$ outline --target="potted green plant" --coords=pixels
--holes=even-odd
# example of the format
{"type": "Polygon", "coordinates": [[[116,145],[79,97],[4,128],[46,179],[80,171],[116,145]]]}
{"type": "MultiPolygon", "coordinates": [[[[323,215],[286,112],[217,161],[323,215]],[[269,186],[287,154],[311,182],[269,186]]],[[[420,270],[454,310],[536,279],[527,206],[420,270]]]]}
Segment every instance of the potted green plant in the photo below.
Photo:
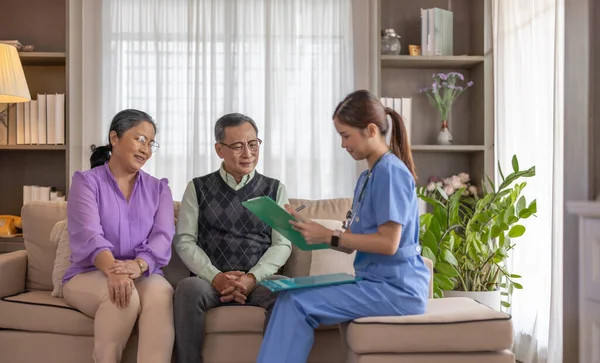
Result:
{"type": "Polygon", "coordinates": [[[438,185],[434,188],[438,197],[433,197],[424,187],[418,190],[418,196],[432,207],[434,213],[426,213],[420,216],[420,242],[422,246],[422,255],[432,260],[434,265],[434,297],[439,298],[459,295],[471,297],[498,310],[502,306],[510,306],[509,301],[502,301],[501,295],[510,296],[514,289],[522,289],[521,285],[515,281],[521,277],[510,272],[505,264],[509,251],[515,247],[514,240],[525,233],[526,229],[519,221],[530,217],[537,212],[536,199],[528,204],[525,197],[520,194],[526,186],[526,182],[519,183],[520,179],[535,176],[535,167],[520,171],[516,154],[512,159],[512,172],[505,177],[498,162],[498,169],[501,180],[497,187],[488,176],[482,182],[480,195],[470,195],[464,187],[456,190],[450,196],[438,185]]]}

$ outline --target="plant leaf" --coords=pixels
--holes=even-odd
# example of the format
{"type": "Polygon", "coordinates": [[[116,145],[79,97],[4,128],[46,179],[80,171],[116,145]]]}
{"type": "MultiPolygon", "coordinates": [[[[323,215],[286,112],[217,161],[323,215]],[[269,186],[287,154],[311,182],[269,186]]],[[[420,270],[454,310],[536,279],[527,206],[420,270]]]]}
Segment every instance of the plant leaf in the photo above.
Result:
{"type": "Polygon", "coordinates": [[[505,301],[501,301],[501,305],[504,307],[509,308],[511,306],[510,303],[509,303],[505,301]]]}
{"type": "Polygon", "coordinates": [[[511,274],[510,277],[513,278],[521,278],[521,276],[516,274],[511,274]]]}
{"type": "Polygon", "coordinates": [[[444,231],[448,228],[447,219],[447,213],[446,209],[438,206],[437,205],[434,209],[434,215],[435,219],[439,222],[439,226],[442,231],[444,231]]]}
{"type": "Polygon", "coordinates": [[[443,203],[440,201],[436,199],[428,197],[423,195],[419,195],[420,200],[421,199],[430,205],[434,206],[438,205],[442,207],[443,208],[445,207],[443,203]]]}
{"type": "Polygon", "coordinates": [[[422,249],[422,256],[431,260],[434,266],[436,265],[437,259],[435,255],[428,246],[423,246],[422,249]]]}
{"type": "Polygon", "coordinates": [[[533,214],[537,213],[537,201],[535,200],[529,205],[528,210],[533,214]]]}
{"type": "Polygon", "coordinates": [[[454,284],[451,280],[450,278],[441,274],[434,274],[434,280],[437,284],[442,290],[453,290],[454,288],[454,284]]]}
{"type": "Polygon", "coordinates": [[[436,189],[443,199],[447,201],[448,200],[448,196],[441,187],[437,186],[436,185],[436,189]]]}
{"type": "Polygon", "coordinates": [[[448,277],[457,277],[458,275],[458,271],[451,265],[447,263],[443,262],[438,262],[435,267],[436,270],[440,273],[448,277]]]}
{"type": "Polygon", "coordinates": [[[505,178],[503,173],[502,170],[499,160],[498,163],[498,168],[501,179],[504,180],[505,178]]]}
{"type": "Polygon", "coordinates": [[[454,266],[458,266],[458,262],[456,258],[453,253],[450,250],[446,249],[442,249],[441,254],[441,258],[446,262],[454,266]]]}
{"type": "Polygon", "coordinates": [[[435,255],[437,255],[438,251],[437,239],[436,239],[434,234],[430,231],[432,230],[427,230],[424,234],[422,243],[423,247],[425,247],[429,248],[431,252],[435,255]]]}
{"type": "Polygon", "coordinates": [[[436,217],[434,216],[431,220],[429,225],[429,229],[433,234],[436,240],[436,241],[440,241],[442,234],[443,233],[442,228],[436,217]]]}
{"type": "Polygon", "coordinates": [[[443,298],[443,293],[442,289],[438,286],[434,278],[434,298],[443,298]]]}
{"type": "Polygon", "coordinates": [[[523,225],[516,225],[512,227],[508,233],[508,236],[512,238],[520,237],[521,236],[525,233],[526,229],[523,225]]]}
{"type": "Polygon", "coordinates": [[[523,289],[523,286],[521,284],[514,282],[511,284],[515,287],[513,288],[519,289],[523,289]]]}
{"type": "Polygon", "coordinates": [[[516,156],[517,155],[513,155],[512,162],[512,166],[515,173],[517,173],[519,170],[519,165],[518,160],[516,156]]]}
{"type": "Polygon", "coordinates": [[[491,238],[496,238],[500,236],[502,232],[502,231],[497,225],[493,225],[491,229],[491,238]]]}

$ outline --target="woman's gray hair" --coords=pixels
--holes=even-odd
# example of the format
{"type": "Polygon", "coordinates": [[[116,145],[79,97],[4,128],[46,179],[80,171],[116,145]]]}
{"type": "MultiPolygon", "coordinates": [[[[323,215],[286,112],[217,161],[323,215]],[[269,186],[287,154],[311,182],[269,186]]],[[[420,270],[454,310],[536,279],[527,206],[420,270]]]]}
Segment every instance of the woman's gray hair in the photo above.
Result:
{"type": "Polygon", "coordinates": [[[225,128],[230,127],[234,127],[239,126],[246,122],[250,123],[253,127],[258,137],[258,129],[254,121],[248,116],[238,113],[230,113],[225,115],[218,119],[216,123],[214,128],[215,138],[217,142],[222,142],[225,138],[225,128]]]}

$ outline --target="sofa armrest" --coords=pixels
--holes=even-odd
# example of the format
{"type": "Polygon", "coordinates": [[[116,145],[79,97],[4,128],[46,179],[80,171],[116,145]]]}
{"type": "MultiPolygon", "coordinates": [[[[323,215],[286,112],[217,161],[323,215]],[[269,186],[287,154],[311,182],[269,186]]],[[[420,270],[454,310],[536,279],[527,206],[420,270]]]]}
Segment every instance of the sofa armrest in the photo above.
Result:
{"type": "Polygon", "coordinates": [[[0,298],[1,298],[25,292],[27,264],[27,254],[25,250],[22,250],[9,253],[0,254],[0,298]]]}
{"type": "Polygon", "coordinates": [[[429,283],[429,299],[433,299],[433,261],[425,257],[422,257],[426,265],[430,271],[431,277],[429,283]]]}

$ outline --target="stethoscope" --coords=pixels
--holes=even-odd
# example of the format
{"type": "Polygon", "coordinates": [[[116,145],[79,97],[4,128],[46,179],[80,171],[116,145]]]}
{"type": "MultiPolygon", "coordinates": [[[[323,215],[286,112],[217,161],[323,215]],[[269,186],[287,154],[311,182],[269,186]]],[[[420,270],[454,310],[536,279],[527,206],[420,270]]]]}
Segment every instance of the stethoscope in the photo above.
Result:
{"type": "Polygon", "coordinates": [[[342,225],[343,229],[348,229],[353,224],[355,219],[358,223],[360,220],[360,218],[356,216],[360,213],[362,206],[362,202],[366,189],[369,180],[374,170],[377,165],[385,155],[386,155],[392,152],[389,150],[381,156],[373,165],[367,174],[366,178],[362,185],[361,190],[359,194],[358,200],[353,201],[351,210],[347,211],[346,218],[342,225]],[[357,213],[353,212],[357,209],[357,213]]]}

